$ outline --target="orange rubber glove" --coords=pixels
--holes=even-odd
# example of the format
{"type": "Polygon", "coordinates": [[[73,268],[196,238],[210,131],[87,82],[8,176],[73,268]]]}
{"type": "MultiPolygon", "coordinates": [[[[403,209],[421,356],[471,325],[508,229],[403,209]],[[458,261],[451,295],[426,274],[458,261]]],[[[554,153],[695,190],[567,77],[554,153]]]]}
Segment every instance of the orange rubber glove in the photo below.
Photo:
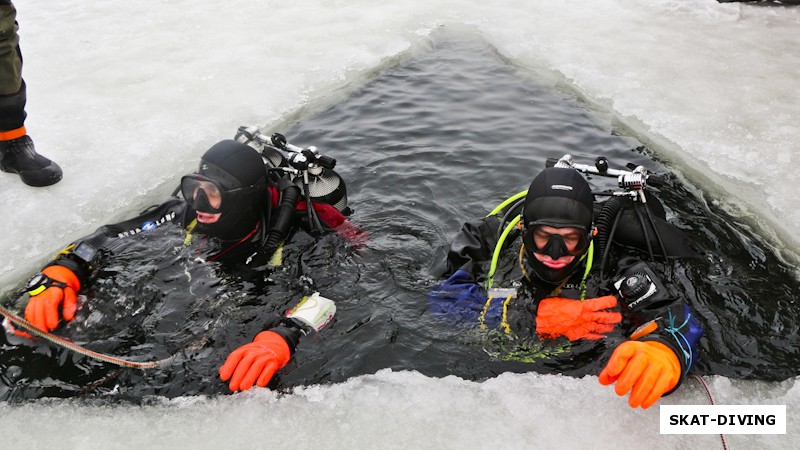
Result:
{"type": "Polygon", "coordinates": [[[633,408],[640,406],[645,410],[653,405],[662,395],[675,387],[680,380],[681,368],[677,355],[667,345],[657,342],[649,341],[645,342],[633,341],[626,341],[616,348],[606,366],[599,375],[599,382],[603,385],[609,385],[616,382],[615,391],[621,397],[631,391],[628,403],[633,408]]]}
{"type": "Polygon", "coordinates": [[[61,316],[65,320],[69,321],[73,319],[77,308],[77,293],[80,288],[80,281],[73,271],[63,266],[49,266],[42,270],[42,274],[47,277],[36,286],[28,286],[28,292],[31,296],[26,307],[24,314],[25,319],[38,328],[48,332],[58,326],[60,321],[59,310],[61,306],[61,316]]]}
{"type": "Polygon", "coordinates": [[[232,392],[248,390],[255,384],[261,387],[265,387],[277,371],[288,363],[291,356],[291,352],[284,338],[272,331],[263,331],[257,335],[252,343],[245,344],[232,352],[219,370],[220,378],[224,381],[231,379],[229,387],[232,392]]]}
{"type": "Polygon", "coordinates": [[[546,298],[540,301],[537,311],[536,321],[537,325],[536,330],[540,336],[550,339],[565,335],[570,341],[581,339],[601,339],[604,334],[613,330],[616,324],[623,319],[619,312],[602,311],[617,306],[617,298],[613,296],[604,296],[581,301],[557,297],[546,298]]]}

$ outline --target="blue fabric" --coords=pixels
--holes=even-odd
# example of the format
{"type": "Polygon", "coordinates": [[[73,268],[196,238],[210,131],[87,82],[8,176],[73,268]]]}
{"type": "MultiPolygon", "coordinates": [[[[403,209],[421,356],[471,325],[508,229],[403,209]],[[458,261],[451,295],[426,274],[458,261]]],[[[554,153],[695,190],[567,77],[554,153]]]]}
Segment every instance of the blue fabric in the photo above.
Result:
{"type": "Polygon", "coordinates": [[[684,333],[691,349],[693,357],[691,362],[694,362],[698,353],[697,347],[699,339],[701,338],[704,332],[700,324],[696,319],[689,306],[684,304],[685,313],[688,319],[687,324],[687,331],[684,333]]]}
{"type": "Polygon", "coordinates": [[[688,306],[684,304],[683,307],[684,318],[678,318],[673,315],[671,310],[668,315],[668,325],[665,330],[675,341],[682,352],[687,371],[691,368],[698,354],[697,345],[699,340],[703,334],[703,329],[688,306]]]}
{"type": "MultiPolygon", "coordinates": [[[[481,288],[467,271],[458,270],[444,281],[438,284],[428,293],[429,309],[433,314],[443,316],[456,323],[470,323],[477,324],[482,311],[488,299],[481,288]]],[[[484,323],[491,328],[498,326],[502,315],[502,304],[505,299],[493,299],[485,317],[484,323]]]]}

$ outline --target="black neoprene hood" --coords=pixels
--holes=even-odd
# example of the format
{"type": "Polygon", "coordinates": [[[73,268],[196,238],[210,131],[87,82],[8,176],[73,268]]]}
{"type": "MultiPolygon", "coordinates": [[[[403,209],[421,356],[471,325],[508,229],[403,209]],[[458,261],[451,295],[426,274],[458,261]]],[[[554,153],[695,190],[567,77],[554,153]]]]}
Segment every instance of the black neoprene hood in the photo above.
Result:
{"type": "Polygon", "coordinates": [[[267,199],[266,170],[260,154],[251,147],[232,140],[224,140],[214,145],[202,156],[198,173],[207,178],[213,180],[224,188],[222,194],[221,216],[216,223],[198,223],[197,227],[198,231],[226,240],[234,240],[246,235],[254,229],[270,206],[267,199]],[[258,188],[249,192],[238,192],[233,190],[254,186],[258,188]]]}
{"type": "Polygon", "coordinates": [[[589,185],[582,175],[573,169],[565,168],[547,168],[534,178],[529,188],[523,211],[523,220],[526,227],[537,225],[547,225],[555,227],[576,227],[587,231],[591,229],[593,209],[593,196],[589,185]]]}
{"type": "MultiPolygon", "coordinates": [[[[547,168],[534,178],[527,193],[523,211],[523,220],[525,228],[523,239],[528,262],[539,279],[551,284],[561,283],[572,275],[583,259],[576,255],[568,265],[559,269],[551,269],[536,257],[533,236],[534,225],[546,225],[558,228],[573,227],[584,230],[588,236],[592,226],[593,216],[593,196],[586,180],[576,170],[567,168],[547,168]]],[[[548,255],[555,259],[552,245],[548,243],[548,255]]],[[[566,248],[560,235],[554,238],[560,241],[562,250],[566,248]]],[[[590,247],[586,245],[581,251],[583,255],[590,247]]]]}
{"type": "Polygon", "coordinates": [[[228,189],[238,188],[253,185],[265,176],[264,164],[259,153],[247,145],[231,140],[224,140],[212,146],[202,157],[198,173],[217,181],[228,189]]]}

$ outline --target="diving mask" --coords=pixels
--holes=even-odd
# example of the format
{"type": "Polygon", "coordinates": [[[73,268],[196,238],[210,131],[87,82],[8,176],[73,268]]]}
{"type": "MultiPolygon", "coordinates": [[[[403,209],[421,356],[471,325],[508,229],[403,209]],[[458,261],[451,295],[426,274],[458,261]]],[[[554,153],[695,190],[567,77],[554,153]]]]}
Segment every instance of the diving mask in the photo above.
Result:
{"type": "Polygon", "coordinates": [[[224,204],[234,195],[250,193],[259,190],[258,185],[232,189],[227,189],[214,180],[198,174],[190,174],[181,178],[181,191],[184,198],[193,209],[200,212],[212,214],[217,214],[222,212],[224,204]]]}

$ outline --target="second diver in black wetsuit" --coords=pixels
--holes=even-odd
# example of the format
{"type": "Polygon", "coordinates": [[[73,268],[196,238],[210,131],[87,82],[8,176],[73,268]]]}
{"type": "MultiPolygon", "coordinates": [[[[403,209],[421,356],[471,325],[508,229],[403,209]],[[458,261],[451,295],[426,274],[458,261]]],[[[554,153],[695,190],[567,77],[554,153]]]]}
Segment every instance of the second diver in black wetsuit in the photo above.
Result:
{"type": "MultiPolygon", "coordinates": [[[[619,243],[641,248],[647,247],[638,226],[616,234],[612,241],[601,242],[600,237],[608,238],[612,222],[596,211],[594,197],[586,180],[575,169],[550,167],[536,176],[526,193],[521,193],[514,205],[502,207],[486,218],[466,223],[452,243],[441,274],[447,278],[429,293],[431,311],[452,321],[475,324],[509,342],[504,358],[541,363],[543,367],[571,369],[588,361],[604,361],[605,366],[598,376],[602,384],[616,383],[617,395],[630,393],[629,405],[646,408],[679,386],[697,358],[697,343],[703,331],[685,300],[671,293],[647,263],[631,256],[618,258],[616,278],[605,277],[599,268],[605,261],[606,252],[597,247],[619,243]],[[516,233],[523,235],[513,252],[503,246],[514,248],[507,236],[516,233]],[[494,274],[502,272],[507,281],[499,290],[494,284],[494,274]],[[498,256],[510,254],[502,270],[497,268],[498,256]],[[490,261],[492,265],[487,276],[483,265],[490,261]],[[516,216],[520,223],[507,219],[516,216]]],[[[659,216],[648,223],[655,227],[647,239],[654,239],[655,232],[661,231],[663,248],[669,257],[691,256],[693,252],[680,237],[680,233],[659,216]]]]}

